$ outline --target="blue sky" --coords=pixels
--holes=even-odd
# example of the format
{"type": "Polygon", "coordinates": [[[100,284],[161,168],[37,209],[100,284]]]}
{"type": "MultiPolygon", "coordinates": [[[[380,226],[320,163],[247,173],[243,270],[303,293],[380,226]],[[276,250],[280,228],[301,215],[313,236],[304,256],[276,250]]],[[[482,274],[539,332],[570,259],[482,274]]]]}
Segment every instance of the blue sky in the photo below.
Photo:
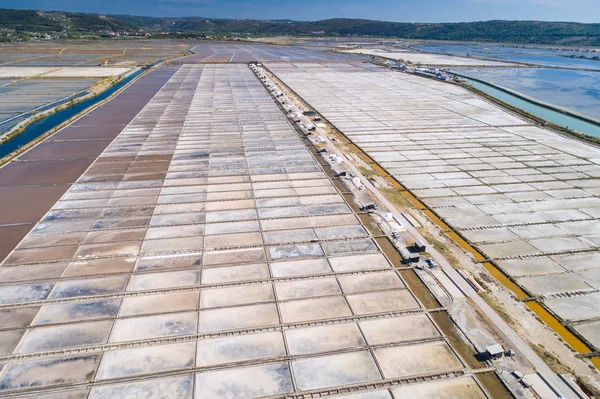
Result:
{"type": "Polygon", "coordinates": [[[371,19],[404,22],[459,22],[498,19],[521,20],[552,20],[587,22],[600,22],[600,0],[306,0],[296,1],[274,0],[18,0],[1,0],[0,7],[123,14],[155,16],[194,16],[242,19],[276,19],[315,20],[339,17],[371,19]]]}

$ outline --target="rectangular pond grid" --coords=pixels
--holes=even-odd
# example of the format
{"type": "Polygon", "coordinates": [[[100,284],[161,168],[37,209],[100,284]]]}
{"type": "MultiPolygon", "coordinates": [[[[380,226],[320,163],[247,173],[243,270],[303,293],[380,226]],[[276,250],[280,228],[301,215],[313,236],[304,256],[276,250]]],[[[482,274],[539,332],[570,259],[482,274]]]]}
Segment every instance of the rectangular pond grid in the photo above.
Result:
{"type": "Polygon", "coordinates": [[[192,47],[194,55],[171,61],[176,64],[181,63],[237,63],[260,62],[356,62],[367,57],[340,53],[327,52],[320,49],[305,47],[298,45],[291,46],[242,43],[220,42],[203,42],[192,47]]]}
{"type": "Polygon", "coordinates": [[[389,381],[398,386],[421,381],[424,398],[435,380],[469,391],[472,398],[488,397],[385,256],[247,65],[183,65],[0,265],[0,317],[5,321],[0,330],[0,395],[12,396],[52,394],[94,398],[128,397],[143,391],[146,398],[296,397],[308,392],[332,394],[350,386],[368,397],[392,398],[389,381]]]}
{"type": "Polygon", "coordinates": [[[364,65],[300,64],[268,63],[268,67],[292,89],[428,206],[510,275],[531,294],[541,299],[560,318],[569,323],[596,349],[600,348],[600,332],[597,321],[600,303],[600,150],[596,147],[549,131],[526,122],[475,96],[463,88],[378,67],[366,69],[364,65]]]}
{"type": "Polygon", "coordinates": [[[34,79],[22,80],[16,79],[6,83],[0,87],[0,134],[8,131],[18,123],[25,118],[33,116],[36,109],[45,106],[49,107],[58,105],[64,103],[66,99],[79,93],[83,93],[86,89],[98,81],[97,79],[57,79],[34,79]]]}
{"type": "Polygon", "coordinates": [[[110,66],[134,66],[170,58],[181,54],[181,52],[189,46],[185,42],[173,40],[144,40],[143,44],[139,42],[102,40],[98,41],[38,43],[20,43],[4,44],[0,56],[0,67],[49,67],[53,68],[64,66],[99,66],[102,61],[108,61],[110,66]]]}

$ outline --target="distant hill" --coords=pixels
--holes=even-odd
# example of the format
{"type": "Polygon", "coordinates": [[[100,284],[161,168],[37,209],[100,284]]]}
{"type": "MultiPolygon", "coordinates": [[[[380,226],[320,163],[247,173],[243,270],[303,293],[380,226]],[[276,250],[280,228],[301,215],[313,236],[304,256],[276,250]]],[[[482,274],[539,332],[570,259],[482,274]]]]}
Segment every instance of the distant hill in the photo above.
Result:
{"type": "Polygon", "coordinates": [[[139,27],[124,21],[110,17],[96,14],[74,13],[48,11],[0,9],[0,30],[7,31],[48,33],[57,32],[89,32],[112,31],[134,31],[139,30],[139,27]]]}
{"type": "Polygon", "coordinates": [[[198,32],[212,34],[289,35],[304,36],[308,35],[347,36],[394,37],[429,40],[480,41],[514,43],[580,45],[600,45],[600,24],[587,24],[566,22],[516,21],[492,21],[461,23],[401,23],[355,19],[331,19],[312,22],[306,22],[282,20],[234,20],[193,17],[171,18],[158,18],[111,15],[111,17],[148,29],[167,30],[171,32],[198,32]]]}
{"type": "Polygon", "coordinates": [[[80,33],[100,33],[108,31],[135,32],[149,32],[215,34],[267,36],[272,35],[309,36],[320,35],[329,36],[392,37],[429,40],[475,41],[531,44],[576,45],[600,46],[600,24],[587,24],[566,22],[514,21],[492,21],[461,23],[403,23],[341,18],[310,22],[282,20],[242,20],[205,18],[199,17],[161,18],[125,15],[108,15],[0,9],[0,32],[28,32],[32,34],[51,32],[80,33]]]}

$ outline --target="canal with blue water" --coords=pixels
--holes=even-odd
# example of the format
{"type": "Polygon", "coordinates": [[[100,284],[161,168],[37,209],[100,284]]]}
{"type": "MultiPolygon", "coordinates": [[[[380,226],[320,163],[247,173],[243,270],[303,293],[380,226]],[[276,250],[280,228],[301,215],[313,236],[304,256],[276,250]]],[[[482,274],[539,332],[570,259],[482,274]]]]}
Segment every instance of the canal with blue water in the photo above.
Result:
{"type": "MultiPolygon", "coordinates": [[[[568,110],[600,122],[600,53],[579,51],[554,47],[533,47],[496,44],[462,44],[426,43],[412,46],[422,51],[473,57],[500,61],[532,64],[540,67],[504,67],[500,68],[452,67],[450,71],[508,89],[545,104],[568,110]]],[[[505,102],[546,120],[595,137],[600,137],[600,128],[595,124],[535,104],[482,83],[471,81],[473,86],[505,102]]]]}
{"type": "Polygon", "coordinates": [[[23,132],[10,140],[0,144],[0,159],[39,137],[50,130],[80,113],[90,107],[108,98],[139,75],[145,71],[143,69],[139,69],[128,75],[122,80],[96,96],[90,98],[45,117],[28,125],[23,132]]]}
{"type": "Polygon", "coordinates": [[[475,88],[480,90],[508,104],[523,110],[531,114],[561,126],[595,137],[600,138],[600,126],[575,117],[558,112],[546,107],[538,105],[514,95],[505,92],[487,84],[469,79],[466,81],[475,88]]]}

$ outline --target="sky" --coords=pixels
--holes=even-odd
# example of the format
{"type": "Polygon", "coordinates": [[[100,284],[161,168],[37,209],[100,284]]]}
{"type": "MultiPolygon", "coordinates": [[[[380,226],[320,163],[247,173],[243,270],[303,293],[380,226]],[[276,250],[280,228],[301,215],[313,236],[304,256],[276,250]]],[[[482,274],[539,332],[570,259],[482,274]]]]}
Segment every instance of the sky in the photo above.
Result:
{"type": "Polygon", "coordinates": [[[0,7],[12,8],[49,10],[154,16],[170,16],[174,17],[191,16],[237,19],[287,19],[305,21],[342,17],[381,20],[399,22],[465,22],[497,19],[592,22],[600,22],[600,0],[303,0],[299,1],[273,0],[18,0],[0,0],[0,7]]]}

